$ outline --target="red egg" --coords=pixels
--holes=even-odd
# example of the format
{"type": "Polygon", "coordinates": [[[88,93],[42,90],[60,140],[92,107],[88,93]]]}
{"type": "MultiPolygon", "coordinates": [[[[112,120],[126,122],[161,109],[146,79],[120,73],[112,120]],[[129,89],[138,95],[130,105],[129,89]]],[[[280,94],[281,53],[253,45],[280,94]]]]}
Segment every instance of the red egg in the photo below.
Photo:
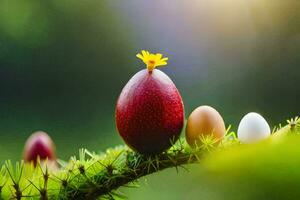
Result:
{"type": "Polygon", "coordinates": [[[27,140],[24,148],[24,152],[23,156],[25,162],[33,162],[36,166],[38,158],[42,161],[47,159],[50,161],[55,161],[56,159],[55,150],[55,146],[52,140],[48,135],[47,133],[40,131],[33,133],[27,140]]]}
{"type": "Polygon", "coordinates": [[[142,70],[133,76],[122,91],[116,105],[116,125],[119,133],[129,147],[142,154],[158,154],[169,148],[179,137],[184,124],[184,106],[179,92],[173,82],[166,74],[159,70],[152,68],[150,71],[148,66],[148,69],[142,70]]]}

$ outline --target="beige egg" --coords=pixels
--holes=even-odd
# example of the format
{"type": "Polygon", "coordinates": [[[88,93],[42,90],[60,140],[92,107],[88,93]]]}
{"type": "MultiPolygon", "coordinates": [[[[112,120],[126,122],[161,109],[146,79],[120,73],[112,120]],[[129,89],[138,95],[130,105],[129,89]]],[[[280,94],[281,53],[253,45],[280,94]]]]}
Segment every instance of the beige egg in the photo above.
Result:
{"type": "Polygon", "coordinates": [[[217,141],[219,141],[224,137],[226,130],[223,118],[221,116],[218,111],[217,111],[213,108],[209,106],[201,106],[197,108],[190,114],[190,115],[187,121],[186,134],[186,139],[189,145],[193,147],[197,145],[201,145],[201,138],[210,137],[212,136],[217,141]]]}

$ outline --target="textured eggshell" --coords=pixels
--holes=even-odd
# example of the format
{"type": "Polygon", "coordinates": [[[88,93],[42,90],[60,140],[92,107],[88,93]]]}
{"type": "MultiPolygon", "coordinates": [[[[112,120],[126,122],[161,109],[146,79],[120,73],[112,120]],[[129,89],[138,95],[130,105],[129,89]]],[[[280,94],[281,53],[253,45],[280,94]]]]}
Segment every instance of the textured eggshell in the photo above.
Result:
{"type": "Polygon", "coordinates": [[[270,127],[266,120],[259,114],[257,113],[251,112],[244,116],[241,121],[238,127],[238,139],[243,143],[251,143],[259,141],[264,139],[270,136],[271,132],[270,127]]]}
{"type": "Polygon", "coordinates": [[[49,160],[56,160],[55,150],[55,146],[52,140],[48,135],[47,133],[40,131],[33,133],[27,140],[25,144],[24,151],[24,158],[25,162],[33,162],[36,164],[38,157],[39,157],[41,161],[48,159],[49,160]]]}
{"type": "Polygon", "coordinates": [[[160,70],[154,69],[153,71],[143,70],[134,75],[122,90],[116,105],[116,125],[119,133],[129,147],[143,154],[157,154],[167,149],[172,145],[171,141],[175,142],[180,135],[184,124],[184,108],[182,99],[176,87],[170,78],[160,70]]]}
{"type": "Polygon", "coordinates": [[[221,140],[224,136],[226,132],[224,121],[220,114],[213,108],[209,106],[201,106],[197,108],[190,114],[190,115],[187,122],[186,133],[186,139],[189,145],[193,146],[201,144],[201,142],[200,138],[204,136],[214,136],[216,140],[221,140]]]}

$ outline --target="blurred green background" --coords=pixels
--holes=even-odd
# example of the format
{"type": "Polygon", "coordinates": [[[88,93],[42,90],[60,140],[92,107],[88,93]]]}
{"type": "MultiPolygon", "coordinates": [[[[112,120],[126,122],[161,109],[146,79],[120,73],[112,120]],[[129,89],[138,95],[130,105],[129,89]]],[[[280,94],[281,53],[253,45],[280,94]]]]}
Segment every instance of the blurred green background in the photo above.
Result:
{"type": "MultiPolygon", "coordinates": [[[[118,144],[123,144],[115,129],[114,118],[114,106],[122,88],[135,73],[145,67],[134,55],[143,49],[162,53],[169,58],[169,65],[161,69],[170,76],[180,91],[185,102],[186,116],[196,107],[203,104],[211,105],[220,111],[227,125],[232,124],[234,131],[242,116],[251,111],[261,112],[272,126],[300,113],[300,90],[299,86],[300,68],[300,1],[296,0],[196,0],[188,1],[174,0],[130,1],[64,0],[36,1],[0,0],[0,158],[2,162],[7,159],[20,160],[25,139],[34,131],[43,130],[49,133],[56,143],[58,156],[64,160],[78,152],[78,148],[84,147],[94,151],[99,151],[118,144]]],[[[137,190],[125,190],[131,199],[170,199],[197,199],[197,195],[184,197],[186,187],[198,178],[197,174],[183,172],[178,175],[172,169],[148,178],[149,182],[137,190]]],[[[201,192],[203,199],[208,194],[212,200],[211,191],[204,188],[201,192]]],[[[198,166],[191,169],[198,172],[202,170],[198,166]]]]}

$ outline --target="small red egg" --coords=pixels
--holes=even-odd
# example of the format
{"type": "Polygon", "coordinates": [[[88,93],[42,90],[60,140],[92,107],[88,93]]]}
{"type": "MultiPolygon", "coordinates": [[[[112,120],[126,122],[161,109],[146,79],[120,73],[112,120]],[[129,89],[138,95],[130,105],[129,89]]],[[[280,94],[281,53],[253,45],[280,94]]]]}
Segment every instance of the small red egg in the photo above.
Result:
{"type": "Polygon", "coordinates": [[[213,108],[209,106],[201,106],[197,108],[190,114],[190,115],[187,121],[186,132],[186,139],[189,145],[193,147],[197,145],[201,145],[201,138],[206,137],[214,137],[211,139],[215,139],[217,144],[222,138],[223,138],[226,132],[225,124],[224,123],[223,119],[219,113],[213,108]]]}
{"type": "Polygon", "coordinates": [[[35,166],[37,163],[38,158],[42,161],[46,160],[47,158],[50,162],[56,160],[55,147],[55,146],[52,140],[47,133],[40,131],[33,133],[27,140],[25,144],[23,156],[25,162],[33,162],[35,166]]]}

